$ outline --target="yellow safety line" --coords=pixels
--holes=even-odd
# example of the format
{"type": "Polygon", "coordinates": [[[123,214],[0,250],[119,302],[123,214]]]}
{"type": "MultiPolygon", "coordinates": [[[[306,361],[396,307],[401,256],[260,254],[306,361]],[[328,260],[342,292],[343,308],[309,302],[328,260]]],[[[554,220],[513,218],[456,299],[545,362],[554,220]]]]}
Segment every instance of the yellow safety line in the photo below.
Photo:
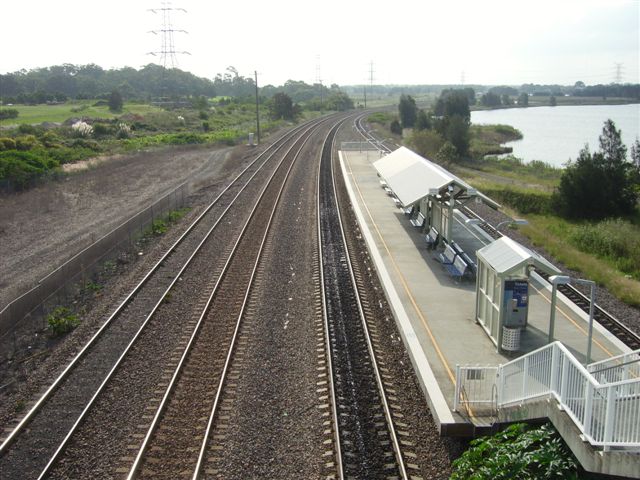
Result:
{"type": "Polygon", "coordinates": [[[396,263],[395,260],[373,218],[365,202],[357,181],[354,176],[349,162],[346,155],[344,156],[348,170],[351,175],[354,185],[361,199],[361,203],[365,209],[373,226],[377,233],[393,265],[395,270],[399,277],[406,292],[410,299],[411,303],[422,322],[432,342],[437,354],[441,361],[452,383],[455,385],[455,378],[429,326],[425,317],[421,311],[414,298],[404,277],[396,263]]]}

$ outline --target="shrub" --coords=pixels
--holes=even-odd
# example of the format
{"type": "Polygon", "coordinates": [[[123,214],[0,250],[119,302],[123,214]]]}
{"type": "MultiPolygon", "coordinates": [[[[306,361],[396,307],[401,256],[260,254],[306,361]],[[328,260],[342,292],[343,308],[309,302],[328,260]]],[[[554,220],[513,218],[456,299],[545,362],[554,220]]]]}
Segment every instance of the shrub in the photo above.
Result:
{"type": "Polygon", "coordinates": [[[19,111],[15,109],[0,109],[0,120],[10,119],[17,118],[19,114],[19,111]]]}
{"type": "Polygon", "coordinates": [[[75,136],[82,137],[88,137],[92,135],[93,131],[93,127],[85,122],[81,121],[78,121],[71,126],[72,132],[75,136]]]}
{"type": "Polygon", "coordinates": [[[498,480],[509,479],[530,480],[559,478],[568,479],[577,479],[577,465],[575,459],[553,427],[548,424],[533,429],[524,424],[516,424],[495,435],[476,439],[471,442],[471,447],[458,459],[453,462],[453,470],[450,480],[485,479],[498,480]]]}
{"type": "Polygon", "coordinates": [[[203,121],[202,124],[202,128],[204,132],[209,132],[210,130],[210,126],[209,122],[205,121],[203,121]]]}
{"type": "Polygon", "coordinates": [[[38,145],[37,138],[33,135],[27,135],[25,136],[17,137],[15,141],[16,145],[16,149],[22,151],[27,151],[32,149],[38,145]]]}
{"type": "Polygon", "coordinates": [[[397,119],[394,119],[390,124],[390,129],[391,133],[399,135],[402,135],[402,127],[400,123],[397,119]]]}
{"type": "Polygon", "coordinates": [[[11,150],[16,149],[16,143],[14,139],[6,137],[0,137],[0,151],[7,150],[11,150]]]}
{"type": "Polygon", "coordinates": [[[98,136],[109,135],[112,131],[112,130],[111,126],[103,123],[95,123],[93,126],[94,130],[94,134],[98,136]]]}
{"type": "Polygon", "coordinates": [[[548,214],[553,213],[553,203],[551,195],[536,191],[519,190],[506,187],[504,188],[483,188],[483,193],[499,202],[507,205],[516,210],[522,214],[548,214]]]}
{"type": "Polygon", "coordinates": [[[58,135],[51,131],[49,131],[44,133],[40,139],[40,141],[45,147],[50,148],[59,147],[60,145],[61,139],[58,135]]]}
{"type": "Polygon", "coordinates": [[[203,110],[202,109],[199,113],[199,118],[202,120],[207,120],[209,117],[207,112],[203,110]]]}
{"type": "Polygon", "coordinates": [[[127,124],[123,123],[119,123],[118,125],[118,129],[116,135],[117,138],[121,139],[125,139],[130,137],[131,135],[131,129],[127,124]]]}
{"type": "Polygon", "coordinates": [[[52,336],[59,336],[72,330],[78,326],[80,322],[76,314],[71,314],[69,309],[65,307],[57,307],[52,313],[47,316],[48,327],[51,332],[52,336]]]}
{"type": "Polygon", "coordinates": [[[414,131],[409,140],[409,144],[414,148],[417,153],[427,158],[434,159],[444,144],[445,141],[442,136],[434,130],[424,130],[420,131],[414,131]]]}
{"type": "Polygon", "coordinates": [[[0,152],[0,180],[7,180],[14,184],[16,188],[20,189],[26,187],[31,181],[58,166],[58,161],[47,157],[46,152],[37,150],[28,152],[24,151],[10,150],[8,151],[0,152]]]}
{"type": "Polygon", "coordinates": [[[35,135],[37,131],[36,127],[32,125],[28,124],[22,124],[18,126],[18,131],[20,134],[27,135],[35,135]]]}

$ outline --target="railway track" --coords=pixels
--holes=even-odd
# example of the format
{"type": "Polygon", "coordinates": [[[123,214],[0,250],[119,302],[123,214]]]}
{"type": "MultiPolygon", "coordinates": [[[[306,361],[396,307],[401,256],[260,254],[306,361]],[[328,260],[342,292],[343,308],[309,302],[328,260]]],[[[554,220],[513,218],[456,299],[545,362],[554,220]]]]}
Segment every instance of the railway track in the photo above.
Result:
{"type": "MultiPolygon", "coordinates": [[[[39,472],[47,473],[57,457],[81,423],[111,375],[141,334],[154,322],[171,320],[172,314],[162,311],[177,287],[187,291],[196,285],[186,278],[185,270],[205,248],[219,252],[230,232],[229,225],[242,224],[239,206],[240,198],[251,198],[251,189],[261,188],[261,176],[266,176],[275,155],[288,142],[290,136],[279,140],[260,155],[235,179],[224,190],[192,224],[123,301],[95,335],[71,362],[0,446],[0,468],[3,472],[3,478],[36,478],[39,472]]],[[[201,262],[192,277],[197,277],[213,267],[210,262],[201,262]]],[[[300,136],[313,127],[314,122],[294,130],[293,137],[300,136]]],[[[179,328],[172,333],[172,342],[183,338],[184,334],[179,328]]]]}
{"type": "MultiPolygon", "coordinates": [[[[621,321],[596,304],[594,307],[594,319],[624,343],[632,350],[640,349],[640,336],[621,322],[621,321]]],[[[562,284],[557,287],[559,291],[583,311],[588,314],[590,305],[590,299],[570,284],[562,284]]],[[[460,207],[460,210],[469,218],[473,218],[479,220],[478,226],[493,238],[498,239],[503,235],[495,228],[473,211],[466,207],[460,207]]],[[[538,274],[548,282],[548,275],[539,271],[538,274]]]]}
{"type": "Polygon", "coordinates": [[[376,359],[376,335],[371,330],[368,320],[371,316],[368,305],[361,295],[362,275],[352,264],[337,201],[332,161],[333,139],[338,128],[333,129],[323,148],[319,175],[318,198],[318,221],[326,344],[328,364],[328,389],[331,396],[334,439],[338,478],[408,478],[404,459],[394,422],[393,411],[386,392],[385,375],[381,370],[376,359]]]}
{"type": "MultiPolygon", "coordinates": [[[[354,124],[357,131],[366,141],[385,153],[390,153],[395,149],[386,145],[387,141],[385,140],[380,140],[373,135],[366,127],[363,123],[368,114],[362,114],[355,119],[354,124]]],[[[397,148],[397,145],[391,145],[396,148],[397,148]]]]}

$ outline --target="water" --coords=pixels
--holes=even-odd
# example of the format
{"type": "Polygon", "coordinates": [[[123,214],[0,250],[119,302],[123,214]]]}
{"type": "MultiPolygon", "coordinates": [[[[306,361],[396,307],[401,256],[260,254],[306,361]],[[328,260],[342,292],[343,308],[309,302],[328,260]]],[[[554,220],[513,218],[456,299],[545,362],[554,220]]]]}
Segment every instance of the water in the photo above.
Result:
{"type": "Polygon", "coordinates": [[[627,158],[630,159],[630,148],[636,138],[640,138],[640,104],[623,105],[571,106],[519,108],[471,112],[471,122],[477,124],[504,124],[513,126],[522,132],[523,139],[505,144],[513,148],[513,155],[526,161],[539,160],[560,167],[570,159],[575,160],[581,148],[588,142],[591,152],[599,150],[598,138],[607,119],[612,119],[621,132],[623,142],[627,145],[627,158]]]}

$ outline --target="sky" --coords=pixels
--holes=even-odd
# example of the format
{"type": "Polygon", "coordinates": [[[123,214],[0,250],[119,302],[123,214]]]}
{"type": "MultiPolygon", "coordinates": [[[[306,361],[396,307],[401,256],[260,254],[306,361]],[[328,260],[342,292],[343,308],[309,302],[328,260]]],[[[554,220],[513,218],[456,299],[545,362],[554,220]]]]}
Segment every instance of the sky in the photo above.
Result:
{"type": "MultiPolygon", "coordinates": [[[[257,70],[259,85],[280,85],[288,79],[344,85],[370,83],[372,70],[374,84],[452,84],[517,85],[528,83],[573,85],[578,80],[591,84],[616,82],[640,83],[640,0],[399,0],[383,2],[356,0],[325,0],[318,2],[279,0],[171,0],[171,19],[174,32],[175,50],[190,53],[177,56],[178,67],[209,79],[233,65],[242,76],[252,76],[257,70]]],[[[162,50],[161,36],[149,32],[162,30],[162,13],[148,11],[169,4],[164,0],[111,0],[104,2],[69,0],[21,0],[4,2],[0,9],[0,73],[67,63],[78,64],[96,63],[104,68],[140,67],[149,63],[161,63],[161,57],[148,54],[162,50]]]]}

